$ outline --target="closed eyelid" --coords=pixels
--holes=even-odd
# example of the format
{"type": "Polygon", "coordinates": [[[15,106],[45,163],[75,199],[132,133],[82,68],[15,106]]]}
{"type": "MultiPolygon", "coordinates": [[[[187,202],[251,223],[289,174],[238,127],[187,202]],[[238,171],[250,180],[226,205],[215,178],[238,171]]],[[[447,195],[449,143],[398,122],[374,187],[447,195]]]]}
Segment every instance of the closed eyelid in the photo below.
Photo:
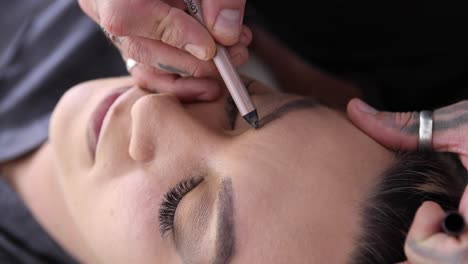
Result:
{"type": "Polygon", "coordinates": [[[226,263],[232,253],[234,244],[233,227],[232,185],[229,177],[223,179],[207,180],[202,183],[187,196],[193,196],[185,200],[180,209],[179,216],[183,217],[183,222],[176,221],[175,227],[174,240],[176,249],[184,261],[198,263],[196,260],[209,258],[214,261],[208,263],[226,263]],[[208,234],[216,234],[215,239],[208,234]]]}
{"type": "Polygon", "coordinates": [[[174,229],[174,222],[176,214],[176,211],[182,199],[189,193],[204,181],[204,177],[191,177],[191,178],[183,180],[176,185],[172,188],[165,194],[159,210],[159,216],[160,232],[163,237],[170,231],[174,229]]]}

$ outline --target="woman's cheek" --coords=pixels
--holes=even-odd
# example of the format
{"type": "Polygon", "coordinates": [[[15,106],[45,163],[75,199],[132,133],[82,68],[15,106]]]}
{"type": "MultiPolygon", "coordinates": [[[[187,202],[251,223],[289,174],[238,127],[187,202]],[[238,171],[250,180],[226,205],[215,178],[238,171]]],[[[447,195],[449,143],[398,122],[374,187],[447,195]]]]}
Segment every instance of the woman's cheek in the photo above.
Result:
{"type": "Polygon", "coordinates": [[[168,243],[164,243],[159,233],[158,214],[160,190],[156,188],[139,173],[135,172],[129,174],[116,176],[115,180],[99,185],[100,187],[86,194],[92,194],[92,198],[81,200],[87,204],[80,207],[82,211],[75,214],[76,220],[81,223],[81,229],[95,253],[103,261],[116,260],[110,263],[150,263],[147,259],[164,259],[169,257],[171,251],[168,243]]]}

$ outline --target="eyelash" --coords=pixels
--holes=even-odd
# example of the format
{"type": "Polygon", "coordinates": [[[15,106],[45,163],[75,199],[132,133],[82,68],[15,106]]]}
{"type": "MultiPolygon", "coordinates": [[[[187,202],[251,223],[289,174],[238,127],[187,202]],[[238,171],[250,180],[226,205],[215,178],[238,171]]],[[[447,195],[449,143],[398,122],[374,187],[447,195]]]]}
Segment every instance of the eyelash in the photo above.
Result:
{"type": "Polygon", "coordinates": [[[169,232],[174,230],[174,226],[175,214],[178,206],[183,197],[192,190],[196,187],[203,181],[203,177],[192,177],[192,178],[181,181],[176,186],[171,189],[165,194],[159,209],[159,221],[160,231],[163,236],[169,232]]]}

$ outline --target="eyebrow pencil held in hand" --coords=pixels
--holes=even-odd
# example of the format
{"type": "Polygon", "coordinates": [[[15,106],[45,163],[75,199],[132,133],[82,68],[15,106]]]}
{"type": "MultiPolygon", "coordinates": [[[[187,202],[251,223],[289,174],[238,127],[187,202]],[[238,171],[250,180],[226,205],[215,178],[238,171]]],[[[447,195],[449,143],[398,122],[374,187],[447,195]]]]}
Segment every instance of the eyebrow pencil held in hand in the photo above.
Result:
{"type": "MultiPolygon", "coordinates": [[[[232,64],[229,58],[229,55],[225,47],[217,44],[217,52],[213,60],[229,91],[240,113],[247,122],[254,128],[259,128],[259,121],[256,108],[251,100],[247,91],[238,73],[232,64]]],[[[195,18],[203,25],[205,26],[201,10],[201,6],[198,0],[184,0],[190,14],[195,18]]]]}
{"type": "Polygon", "coordinates": [[[445,233],[451,236],[460,236],[463,232],[465,228],[465,221],[463,216],[459,213],[455,211],[451,212],[448,212],[444,218],[443,222],[442,223],[442,228],[445,233]]]}

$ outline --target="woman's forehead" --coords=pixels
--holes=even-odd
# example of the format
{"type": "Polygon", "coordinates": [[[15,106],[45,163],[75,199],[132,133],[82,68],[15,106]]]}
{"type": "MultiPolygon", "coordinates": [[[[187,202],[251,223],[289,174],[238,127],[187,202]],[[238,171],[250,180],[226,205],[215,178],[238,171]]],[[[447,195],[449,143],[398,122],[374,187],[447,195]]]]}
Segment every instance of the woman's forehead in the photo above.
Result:
{"type": "MultiPolygon", "coordinates": [[[[311,263],[327,260],[335,259],[334,263],[345,263],[346,258],[354,246],[354,238],[359,232],[358,208],[379,176],[393,161],[393,155],[385,149],[357,131],[345,120],[339,120],[340,115],[332,116],[323,113],[308,119],[312,128],[297,132],[293,126],[265,137],[262,143],[252,135],[252,140],[257,140],[257,144],[242,144],[238,151],[232,150],[227,158],[226,164],[219,164],[223,172],[219,177],[228,176],[232,178],[234,215],[236,232],[236,252],[240,254],[234,257],[233,263],[241,263],[247,255],[253,260],[259,257],[259,250],[272,257],[271,263],[277,263],[276,260],[292,252],[311,263]]],[[[281,122],[301,122],[302,117],[299,112],[281,122]]]]}

